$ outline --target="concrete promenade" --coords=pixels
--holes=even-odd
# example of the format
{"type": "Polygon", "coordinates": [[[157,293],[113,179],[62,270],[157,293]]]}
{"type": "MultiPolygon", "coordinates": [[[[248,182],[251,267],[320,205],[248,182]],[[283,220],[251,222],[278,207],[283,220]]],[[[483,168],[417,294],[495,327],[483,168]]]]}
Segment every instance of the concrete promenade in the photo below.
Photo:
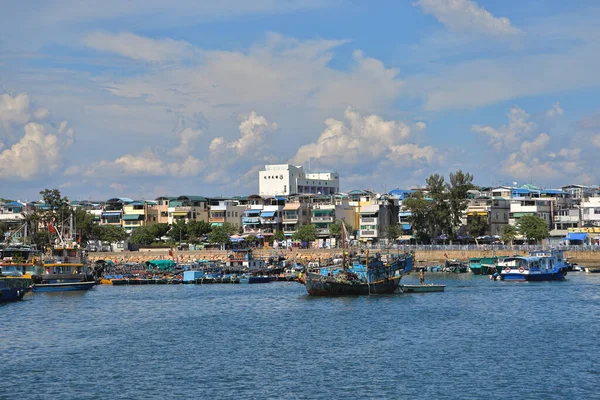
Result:
{"type": "MultiPolygon", "coordinates": [[[[466,261],[470,258],[501,255],[527,254],[527,251],[496,251],[486,250],[480,251],[468,250],[464,251],[438,250],[432,250],[424,251],[418,249],[415,253],[416,265],[436,265],[444,262],[446,258],[466,261]]],[[[256,258],[284,255],[288,260],[295,260],[299,262],[305,262],[337,256],[341,256],[341,249],[298,249],[294,248],[291,252],[289,249],[257,249],[253,253],[256,258]]],[[[117,263],[126,262],[142,263],[149,260],[158,259],[171,259],[168,249],[154,249],[150,251],[141,251],[106,253],[89,253],[90,260],[109,259],[117,263]]],[[[232,251],[212,250],[189,251],[174,251],[174,258],[183,263],[198,260],[225,260],[232,251]]],[[[569,251],[565,253],[569,261],[588,266],[600,266],[600,251],[569,251]]],[[[371,252],[380,251],[384,254],[388,250],[370,250],[371,252]]],[[[391,254],[399,250],[389,250],[391,254]]]]}

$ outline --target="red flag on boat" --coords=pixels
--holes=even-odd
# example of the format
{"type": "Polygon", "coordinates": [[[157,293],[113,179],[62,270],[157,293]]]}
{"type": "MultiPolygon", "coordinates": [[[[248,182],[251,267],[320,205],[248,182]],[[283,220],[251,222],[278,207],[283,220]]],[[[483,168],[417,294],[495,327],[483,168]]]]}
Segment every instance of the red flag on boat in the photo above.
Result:
{"type": "Polygon", "coordinates": [[[57,233],[57,230],[56,229],[52,223],[49,223],[48,227],[48,231],[53,233],[57,233]]]}

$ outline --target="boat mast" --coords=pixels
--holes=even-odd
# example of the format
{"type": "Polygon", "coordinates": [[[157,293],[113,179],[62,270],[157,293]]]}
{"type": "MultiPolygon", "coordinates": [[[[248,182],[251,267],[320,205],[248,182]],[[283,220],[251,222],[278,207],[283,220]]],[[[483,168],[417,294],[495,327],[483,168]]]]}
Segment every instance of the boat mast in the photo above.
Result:
{"type": "Polygon", "coordinates": [[[342,270],[346,270],[346,252],[345,233],[345,225],[343,217],[341,221],[342,227],[341,231],[342,247],[342,270]]]}

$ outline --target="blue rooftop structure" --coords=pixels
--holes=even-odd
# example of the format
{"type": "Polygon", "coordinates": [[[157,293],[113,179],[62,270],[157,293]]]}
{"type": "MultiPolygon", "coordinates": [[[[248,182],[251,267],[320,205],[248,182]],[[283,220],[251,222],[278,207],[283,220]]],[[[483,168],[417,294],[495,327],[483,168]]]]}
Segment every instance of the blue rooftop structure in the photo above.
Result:
{"type": "Polygon", "coordinates": [[[389,195],[394,197],[400,200],[403,200],[410,196],[414,191],[415,190],[398,189],[394,189],[388,193],[389,195]]]}

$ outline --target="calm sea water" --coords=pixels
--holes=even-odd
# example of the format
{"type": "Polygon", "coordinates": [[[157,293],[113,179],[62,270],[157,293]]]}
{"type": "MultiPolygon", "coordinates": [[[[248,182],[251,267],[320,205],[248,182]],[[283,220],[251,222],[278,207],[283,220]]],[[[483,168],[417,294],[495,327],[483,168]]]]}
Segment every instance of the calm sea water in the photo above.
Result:
{"type": "MultiPolygon", "coordinates": [[[[299,283],[276,283],[249,285],[100,286],[83,293],[34,293],[21,302],[1,306],[0,399],[161,399],[165,398],[232,399],[388,399],[407,398],[452,399],[600,399],[600,275],[570,274],[565,282],[519,283],[492,282],[485,276],[429,274],[427,281],[447,284],[445,293],[436,293],[343,298],[311,298],[299,283]]],[[[418,277],[414,274],[404,279],[404,283],[416,283],[418,277]]]]}

